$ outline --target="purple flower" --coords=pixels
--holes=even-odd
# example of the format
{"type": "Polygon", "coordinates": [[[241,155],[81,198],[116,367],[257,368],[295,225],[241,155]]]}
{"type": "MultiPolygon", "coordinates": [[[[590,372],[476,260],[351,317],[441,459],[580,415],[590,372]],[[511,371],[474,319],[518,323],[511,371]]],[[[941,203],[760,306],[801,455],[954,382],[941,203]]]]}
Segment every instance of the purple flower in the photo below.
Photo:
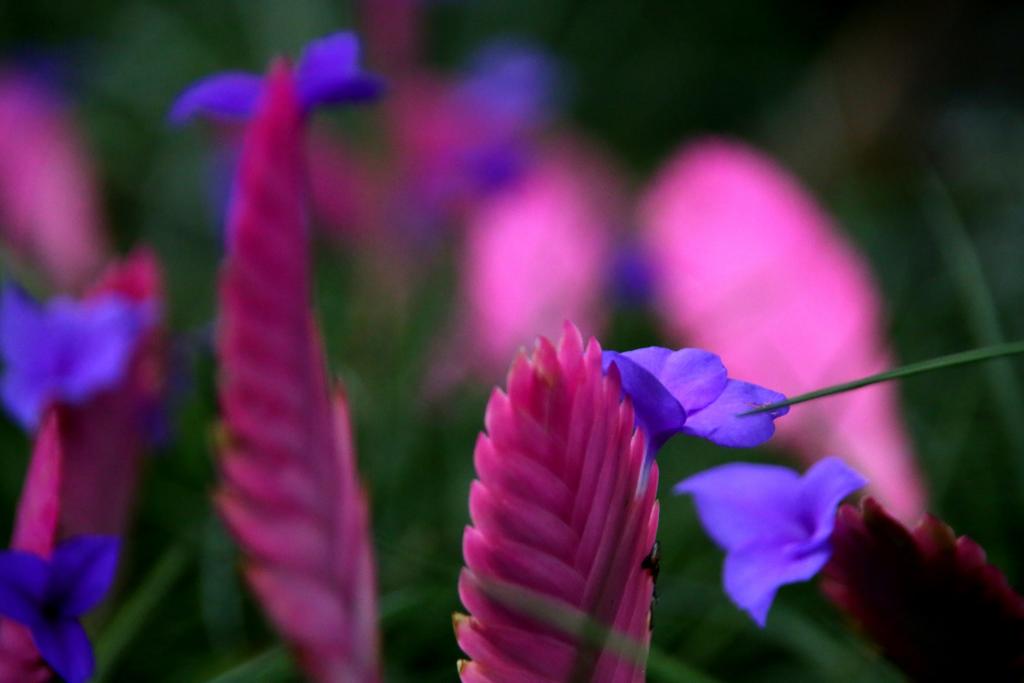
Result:
{"type": "Polygon", "coordinates": [[[660,347],[648,347],[622,353],[611,351],[604,352],[603,363],[605,370],[614,362],[622,378],[623,392],[632,399],[638,425],[647,433],[649,458],[653,456],[670,437],[677,433],[684,433],[704,438],[720,445],[731,447],[754,447],[768,440],[774,434],[774,420],[788,412],[786,407],[769,412],[743,417],[738,414],[765,405],[784,400],[783,395],[750,383],[728,378],[725,366],[717,355],[698,349],[684,349],[676,351],[660,347]]]}
{"type": "Polygon", "coordinates": [[[673,492],[694,494],[698,513],[706,531],[726,553],[723,575],[724,588],[729,597],[763,627],[776,592],[781,585],[810,579],[824,567],[832,553],[831,539],[839,503],[848,495],[862,488],[868,482],[838,458],[826,457],[815,464],[801,478],[795,471],[779,466],[736,463],[714,468],[685,479],[676,485],[673,492]]]}
{"type": "Polygon", "coordinates": [[[58,545],[49,561],[29,552],[14,550],[0,552],[0,614],[24,625],[31,631],[33,640],[42,657],[55,672],[69,683],[79,683],[91,677],[94,667],[93,653],[85,631],[78,619],[99,603],[107,592],[114,578],[120,543],[115,536],[77,536],[58,545]]]}
{"type": "Polygon", "coordinates": [[[485,113],[491,121],[506,128],[518,130],[533,128],[546,122],[557,107],[556,98],[565,80],[559,65],[552,57],[537,46],[521,41],[506,38],[492,41],[483,46],[471,59],[470,67],[459,85],[457,94],[467,105],[485,113]]]}
{"type": "MultiPolygon", "coordinates": [[[[353,32],[340,32],[312,42],[306,47],[296,70],[296,83],[300,104],[307,114],[316,106],[373,101],[383,92],[383,82],[377,76],[365,73],[359,67],[360,48],[358,39],[353,32]]],[[[223,119],[247,119],[253,114],[264,88],[263,76],[246,72],[222,72],[200,80],[185,90],[177,99],[171,109],[169,117],[173,123],[182,124],[199,115],[223,119]]]]}
{"type": "Polygon", "coordinates": [[[4,287],[0,305],[0,351],[6,367],[0,386],[0,395],[9,412],[28,429],[34,429],[39,423],[42,413],[52,400],[80,404],[99,391],[113,386],[121,379],[131,360],[138,340],[153,318],[152,312],[147,305],[111,294],[80,302],[64,297],[57,297],[43,306],[31,299],[18,286],[4,287]]]}

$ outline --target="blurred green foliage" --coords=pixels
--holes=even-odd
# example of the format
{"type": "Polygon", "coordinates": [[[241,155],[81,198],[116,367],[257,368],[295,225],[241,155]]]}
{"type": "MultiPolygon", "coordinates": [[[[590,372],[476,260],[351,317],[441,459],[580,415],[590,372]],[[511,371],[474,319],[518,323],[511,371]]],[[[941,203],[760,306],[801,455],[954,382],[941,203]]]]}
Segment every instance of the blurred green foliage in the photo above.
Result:
{"type": "MultiPolygon", "coordinates": [[[[869,257],[885,293],[896,354],[907,362],[1024,335],[1024,107],[1020,45],[1024,11],[1018,4],[929,3],[671,2],[663,0],[455,0],[427,4],[427,63],[453,70],[475,46],[496,35],[526,35],[551,49],[571,69],[573,98],[568,120],[621,159],[638,188],[684,139],[707,132],[737,135],[767,149],[800,174],[869,257]]],[[[223,68],[259,68],[275,52],[296,53],[307,40],[358,23],[358,8],[339,0],[118,0],[18,2],[0,1],[0,46],[8,59],[53,58],[97,160],[110,225],[122,248],[143,241],[155,245],[168,269],[171,321],[175,331],[200,340],[212,320],[219,245],[203,169],[209,139],[197,130],[169,130],[164,119],[177,91],[197,77],[223,68]]],[[[458,653],[448,617],[460,608],[455,590],[475,434],[481,427],[488,386],[469,386],[442,405],[425,405],[419,391],[437,331],[447,319],[453,285],[448,254],[431,264],[405,315],[395,317],[365,285],[352,254],[319,251],[317,301],[333,367],[348,384],[356,420],[360,467],[372,496],[387,681],[453,681],[458,653]]],[[[116,606],[95,618],[104,681],[286,681],[295,677],[239,579],[237,555],[208,508],[214,482],[212,432],[216,417],[213,360],[202,350],[190,360],[192,381],[176,415],[175,439],[151,464],[116,606]]],[[[764,632],[729,604],[718,586],[721,556],[699,528],[690,501],[664,495],[662,504],[660,581],[651,680],[674,680],[672,660],[728,681],[879,681],[894,675],[842,622],[811,585],[784,588],[764,632]]],[[[1005,397],[1020,396],[1020,361],[989,371],[974,367],[914,378],[902,386],[908,420],[932,490],[934,512],[983,544],[1017,587],[1024,586],[1024,490],[1011,484],[1024,456],[1016,431],[1024,417],[1005,397]]],[[[723,459],[716,447],[680,437],[661,454],[663,487],[723,459]]],[[[29,444],[9,421],[0,421],[0,440],[9,456],[0,476],[0,501],[13,511],[29,444]]],[[[661,342],[646,312],[619,314],[604,344],[624,348],[661,342]]],[[[374,109],[352,115],[326,115],[342,132],[373,126],[374,109]]],[[[774,461],[778,455],[766,449],[743,457],[774,461]]]]}

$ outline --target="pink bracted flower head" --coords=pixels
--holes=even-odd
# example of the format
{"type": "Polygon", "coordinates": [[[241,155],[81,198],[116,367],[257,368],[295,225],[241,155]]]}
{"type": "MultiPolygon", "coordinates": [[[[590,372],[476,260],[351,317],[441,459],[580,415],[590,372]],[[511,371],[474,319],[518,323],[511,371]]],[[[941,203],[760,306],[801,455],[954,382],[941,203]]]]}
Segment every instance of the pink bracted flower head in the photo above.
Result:
{"type": "Polygon", "coordinates": [[[459,664],[462,681],[547,680],[643,681],[650,626],[649,618],[654,579],[644,561],[653,547],[658,520],[657,465],[653,465],[645,485],[638,491],[645,450],[643,430],[634,430],[634,415],[629,399],[623,399],[617,367],[603,374],[600,345],[592,339],[585,348],[578,330],[569,323],[557,348],[541,337],[531,357],[520,354],[509,373],[506,393],[495,389],[485,415],[486,433],[479,436],[474,455],[477,477],[470,489],[471,524],[464,532],[463,549],[466,563],[459,580],[460,597],[472,616],[456,615],[454,622],[458,644],[473,659],[459,664]],[[564,622],[596,624],[607,632],[595,642],[565,628],[564,622]]]}
{"type": "Polygon", "coordinates": [[[108,246],[104,233],[92,165],[79,133],[61,103],[41,84],[22,74],[0,72],[0,224],[2,239],[20,259],[42,271],[49,282],[62,291],[79,291],[95,276],[108,256],[108,246]]]}
{"type": "Polygon", "coordinates": [[[332,399],[317,328],[310,313],[310,241],[304,213],[301,114],[293,78],[285,61],[274,64],[243,144],[236,197],[230,217],[233,245],[222,272],[217,350],[221,371],[219,388],[226,433],[220,464],[222,484],[216,498],[219,510],[246,558],[246,575],[265,612],[294,651],[305,672],[318,683],[369,683],[379,680],[374,567],[366,501],[357,480],[347,408],[342,398],[332,399]]]}
{"type": "MultiPolygon", "coordinates": [[[[866,262],[797,181],[767,157],[734,141],[708,140],[688,146],[668,164],[640,206],[648,255],[654,268],[656,297],[663,322],[675,339],[716,351],[735,374],[790,395],[881,371],[890,365],[891,356],[885,340],[880,299],[866,262]]],[[[794,408],[780,427],[779,440],[813,462],[823,453],[838,453],[870,480],[872,489],[902,518],[911,518],[922,511],[925,497],[893,385],[883,384],[794,408]]]]}

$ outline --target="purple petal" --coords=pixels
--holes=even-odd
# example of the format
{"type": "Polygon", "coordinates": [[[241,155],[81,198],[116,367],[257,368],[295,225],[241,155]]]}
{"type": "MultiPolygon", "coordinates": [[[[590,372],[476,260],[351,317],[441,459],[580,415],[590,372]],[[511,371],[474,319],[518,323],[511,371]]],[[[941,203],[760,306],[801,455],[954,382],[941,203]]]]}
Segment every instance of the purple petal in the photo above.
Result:
{"type": "Polygon", "coordinates": [[[757,446],[770,439],[774,432],[774,420],[788,412],[788,406],[770,412],[741,417],[740,414],[761,406],[785,400],[783,395],[750,383],[730,379],[721,395],[708,406],[688,416],[682,432],[701,437],[723,446],[746,448],[757,446]]]}
{"type": "Polygon", "coordinates": [[[83,627],[75,619],[62,619],[55,622],[44,623],[31,628],[33,639],[43,658],[51,668],[68,683],[83,683],[93,674],[94,664],[92,649],[83,627]]]}
{"type": "Polygon", "coordinates": [[[175,124],[183,124],[199,114],[215,118],[242,119],[250,117],[255,110],[263,88],[263,82],[260,76],[245,72],[222,72],[200,80],[188,88],[176,99],[169,114],[169,120],[175,124]]]}
{"type": "Polygon", "coordinates": [[[868,480],[836,457],[830,456],[817,461],[802,477],[799,494],[805,518],[811,522],[816,530],[815,539],[820,540],[828,539],[833,531],[837,507],[846,497],[867,485],[868,480]]]}
{"type": "Polygon", "coordinates": [[[55,550],[51,561],[52,571],[48,592],[49,598],[55,602],[63,616],[73,618],[84,614],[101,601],[111,586],[115,576],[120,546],[119,538],[109,536],[82,535],[61,543],[55,550]]]}
{"type": "Polygon", "coordinates": [[[491,120],[513,130],[537,126],[549,119],[558,104],[558,95],[562,93],[565,79],[559,64],[551,56],[537,46],[528,43],[506,39],[498,39],[482,47],[472,59],[471,68],[460,85],[458,94],[470,107],[483,112],[491,120]]]}
{"type": "Polygon", "coordinates": [[[319,105],[347,102],[362,102],[374,99],[383,92],[383,83],[379,78],[361,72],[358,63],[360,50],[358,39],[353,32],[342,32],[310,43],[305,50],[296,72],[296,86],[299,92],[299,99],[307,110],[319,105]]]}
{"type": "Polygon", "coordinates": [[[738,606],[747,611],[758,625],[763,627],[778,588],[785,584],[808,580],[818,573],[831,557],[827,544],[792,543],[788,544],[765,543],[748,546],[729,554],[726,559],[723,574],[723,585],[727,594],[738,606]]]}
{"type": "Polygon", "coordinates": [[[674,434],[681,429],[686,420],[685,409],[656,376],[626,355],[611,351],[605,351],[602,355],[602,365],[605,372],[613,362],[619,370],[622,383],[623,393],[629,396],[633,404],[637,423],[645,430],[649,441],[648,452],[653,454],[674,434]]]}
{"type": "Polygon", "coordinates": [[[0,552],[0,614],[26,625],[31,626],[39,622],[42,617],[41,611],[48,577],[50,572],[47,563],[35,554],[19,551],[0,552]]]}
{"type": "Polygon", "coordinates": [[[800,478],[791,470],[784,467],[738,463],[721,466],[696,475],[677,484],[675,493],[693,493],[701,521],[707,532],[727,553],[723,576],[725,589],[730,598],[763,626],[774,595],[781,585],[809,579],[826,564],[831,554],[830,540],[835,521],[836,507],[845,496],[865,484],[863,479],[836,458],[825,458],[800,478]]]}
{"type": "Polygon", "coordinates": [[[37,427],[50,390],[50,365],[38,350],[50,347],[52,337],[43,308],[16,285],[8,285],[4,287],[0,308],[0,351],[3,357],[5,371],[0,390],[5,405],[10,413],[27,429],[33,430],[37,427]]]}
{"type": "Polygon", "coordinates": [[[683,349],[675,351],[661,347],[648,347],[622,353],[628,358],[655,375],[658,379],[679,402],[689,414],[708,406],[720,396],[727,386],[727,370],[717,355],[698,349],[683,349]]]}
{"type": "Polygon", "coordinates": [[[805,538],[807,533],[800,523],[799,507],[794,511],[800,489],[800,478],[794,470],[778,466],[740,463],[732,463],[701,472],[678,483],[673,489],[676,494],[688,493],[693,495],[699,516],[706,531],[724,551],[731,551],[767,538],[788,542],[805,538]]]}
{"type": "Polygon", "coordinates": [[[132,357],[139,337],[152,319],[146,307],[118,296],[111,295],[79,304],[71,301],[56,301],[52,307],[52,314],[59,328],[54,333],[64,336],[55,371],[59,373],[56,379],[60,384],[60,397],[68,401],[78,403],[88,398],[98,390],[111,386],[119,381],[132,357]]]}

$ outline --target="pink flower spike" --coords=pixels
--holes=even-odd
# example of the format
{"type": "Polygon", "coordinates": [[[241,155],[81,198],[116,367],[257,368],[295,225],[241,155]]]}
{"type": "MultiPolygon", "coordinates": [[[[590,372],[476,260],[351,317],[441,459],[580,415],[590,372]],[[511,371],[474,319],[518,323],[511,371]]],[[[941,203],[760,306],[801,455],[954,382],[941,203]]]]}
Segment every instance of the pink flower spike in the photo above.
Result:
{"type": "Polygon", "coordinates": [[[246,557],[246,576],[259,601],[310,677],[321,683],[379,681],[374,566],[366,500],[357,479],[347,407],[342,397],[332,401],[318,332],[309,312],[310,242],[304,214],[301,123],[293,80],[285,62],[273,65],[264,99],[245,136],[231,227],[234,242],[223,269],[220,292],[221,314],[216,345],[221,366],[220,397],[226,431],[220,464],[222,482],[216,501],[227,526],[246,557]]]}
{"type": "MultiPolygon", "coordinates": [[[[834,223],[790,174],[764,155],[737,142],[711,139],[689,145],[667,165],[642,203],[640,219],[648,256],[653,264],[656,296],[663,323],[674,341],[715,350],[734,374],[792,396],[817,388],[882,371],[891,365],[891,353],[886,343],[881,298],[867,264],[834,223]]],[[[902,520],[914,519],[923,511],[925,495],[894,385],[882,384],[795,407],[780,424],[776,443],[794,450],[808,463],[817,460],[822,453],[836,453],[870,480],[870,490],[902,520]]]]}
{"type": "Polygon", "coordinates": [[[103,229],[93,168],[79,132],[53,93],[24,75],[0,72],[0,223],[3,241],[26,263],[43,271],[51,284],[64,291],[80,291],[98,272],[108,256],[109,249],[103,229]]]}
{"type": "Polygon", "coordinates": [[[147,329],[137,343],[130,367],[118,384],[80,405],[59,404],[61,441],[65,459],[59,537],[63,539],[83,534],[120,535],[124,533],[134,508],[145,458],[154,436],[155,423],[161,420],[166,379],[166,342],[164,329],[159,322],[163,297],[162,271],[155,254],[143,249],[112,265],[89,292],[87,298],[115,294],[135,303],[145,304],[149,321],[147,329]]]}
{"type": "Polygon", "coordinates": [[[518,348],[539,335],[554,337],[565,319],[577,320],[587,332],[596,333],[603,325],[606,316],[604,284],[611,260],[611,239],[619,207],[616,180],[591,153],[565,146],[550,151],[523,179],[480,203],[470,216],[461,270],[463,317],[461,348],[474,351],[477,368],[496,374],[518,348]]]}
{"type": "MultiPolygon", "coordinates": [[[[59,418],[56,411],[50,411],[44,420],[38,434],[18,506],[10,549],[29,552],[49,559],[55,544],[60,504],[59,492],[61,487],[63,460],[59,435],[59,418]]],[[[9,619],[0,619],[0,681],[17,681],[21,683],[41,683],[51,680],[53,675],[40,656],[28,628],[9,619]]]]}
{"type": "Polygon", "coordinates": [[[458,664],[462,681],[643,681],[650,628],[653,576],[643,563],[653,548],[658,519],[657,466],[653,466],[646,484],[637,491],[645,450],[643,433],[635,429],[632,405],[622,398],[617,367],[602,375],[600,345],[592,339],[584,349],[579,331],[568,322],[558,348],[541,337],[530,359],[521,353],[508,374],[507,393],[495,389],[485,414],[486,433],[479,436],[474,456],[478,478],[470,487],[471,526],[466,527],[462,543],[466,564],[459,578],[460,597],[472,616],[455,615],[454,624],[459,646],[474,660],[458,664]],[[599,624],[611,633],[601,642],[587,641],[559,624],[562,618],[599,624]],[[632,643],[632,658],[615,644],[632,643]]]}

